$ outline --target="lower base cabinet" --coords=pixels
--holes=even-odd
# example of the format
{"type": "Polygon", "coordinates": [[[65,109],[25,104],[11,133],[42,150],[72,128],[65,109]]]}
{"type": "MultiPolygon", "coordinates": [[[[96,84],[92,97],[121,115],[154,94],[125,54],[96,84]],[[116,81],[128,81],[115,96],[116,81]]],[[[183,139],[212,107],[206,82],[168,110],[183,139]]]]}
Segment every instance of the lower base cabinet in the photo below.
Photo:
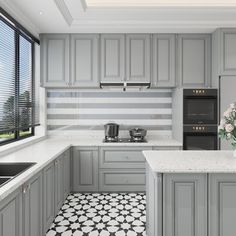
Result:
{"type": "Polygon", "coordinates": [[[153,172],[147,164],[146,166],[146,173],[147,205],[147,235],[150,236],[205,236],[234,236],[236,231],[236,226],[235,222],[236,216],[236,174],[203,174],[161,174],[153,172]]]}
{"type": "Polygon", "coordinates": [[[54,162],[53,162],[50,164],[44,169],[43,174],[43,231],[44,235],[45,235],[50,226],[54,219],[55,215],[55,191],[54,193],[55,185],[55,179],[54,166],[54,162]]]}
{"type": "Polygon", "coordinates": [[[23,236],[22,233],[22,189],[20,188],[5,199],[4,200],[0,202],[0,236],[23,236]]]}
{"type": "Polygon", "coordinates": [[[40,172],[24,185],[23,190],[23,221],[24,219],[23,228],[23,235],[26,236],[41,236],[42,234],[42,212],[43,208],[42,201],[42,173],[40,172]]]}
{"type": "Polygon", "coordinates": [[[209,176],[209,236],[232,236],[236,235],[236,174],[213,174],[209,176]]]}
{"type": "Polygon", "coordinates": [[[98,190],[98,150],[95,146],[95,148],[87,147],[77,147],[73,148],[73,158],[72,162],[73,170],[73,179],[72,190],[76,192],[97,192],[98,190]]]}

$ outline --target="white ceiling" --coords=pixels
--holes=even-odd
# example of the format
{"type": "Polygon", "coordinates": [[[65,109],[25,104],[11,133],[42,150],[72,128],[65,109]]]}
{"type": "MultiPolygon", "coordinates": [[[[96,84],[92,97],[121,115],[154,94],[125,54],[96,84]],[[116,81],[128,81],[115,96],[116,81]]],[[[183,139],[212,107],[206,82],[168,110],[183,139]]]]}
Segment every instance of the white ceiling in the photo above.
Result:
{"type": "Polygon", "coordinates": [[[173,33],[200,33],[213,32],[216,28],[223,27],[236,27],[236,0],[156,0],[41,0],[37,1],[31,0],[0,0],[1,6],[22,23],[27,28],[36,35],[40,33],[145,33],[173,33]]]}

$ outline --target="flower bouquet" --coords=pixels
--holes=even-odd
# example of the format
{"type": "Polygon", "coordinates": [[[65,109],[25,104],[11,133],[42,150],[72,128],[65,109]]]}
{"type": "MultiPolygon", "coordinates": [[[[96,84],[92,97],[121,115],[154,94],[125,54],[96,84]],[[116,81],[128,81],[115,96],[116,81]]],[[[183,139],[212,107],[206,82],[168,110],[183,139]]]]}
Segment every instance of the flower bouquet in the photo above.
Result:
{"type": "Polygon", "coordinates": [[[235,157],[236,155],[236,103],[232,103],[226,111],[224,112],[223,117],[220,122],[220,124],[218,128],[219,137],[223,139],[230,140],[232,146],[235,151],[234,152],[235,157]]]}

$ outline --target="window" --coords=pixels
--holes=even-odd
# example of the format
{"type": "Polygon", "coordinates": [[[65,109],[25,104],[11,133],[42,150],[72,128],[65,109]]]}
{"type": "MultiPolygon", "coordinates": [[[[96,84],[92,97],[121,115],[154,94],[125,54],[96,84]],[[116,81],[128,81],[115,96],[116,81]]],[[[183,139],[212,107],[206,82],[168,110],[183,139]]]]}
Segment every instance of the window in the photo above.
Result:
{"type": "Polygon", "coordinates": [[[34,40],[20,29],[13,23],[3,15],[0,15],[0,145],[1,145],[34,135],[34,130],[38,123],[38,115],[35,97],[34,72],[34,40]]]}

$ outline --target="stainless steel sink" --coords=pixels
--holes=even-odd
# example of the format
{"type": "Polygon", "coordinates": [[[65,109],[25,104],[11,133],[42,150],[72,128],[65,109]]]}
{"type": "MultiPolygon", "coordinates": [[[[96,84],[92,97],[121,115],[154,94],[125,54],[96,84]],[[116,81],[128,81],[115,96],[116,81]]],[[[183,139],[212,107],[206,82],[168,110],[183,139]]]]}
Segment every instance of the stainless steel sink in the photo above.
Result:
{"type": "Polygon", "coordinates": [[[0,187],[4,184],[5,184],[11,180],[25,171],[37,163],[0,163],[0,187]]]}

